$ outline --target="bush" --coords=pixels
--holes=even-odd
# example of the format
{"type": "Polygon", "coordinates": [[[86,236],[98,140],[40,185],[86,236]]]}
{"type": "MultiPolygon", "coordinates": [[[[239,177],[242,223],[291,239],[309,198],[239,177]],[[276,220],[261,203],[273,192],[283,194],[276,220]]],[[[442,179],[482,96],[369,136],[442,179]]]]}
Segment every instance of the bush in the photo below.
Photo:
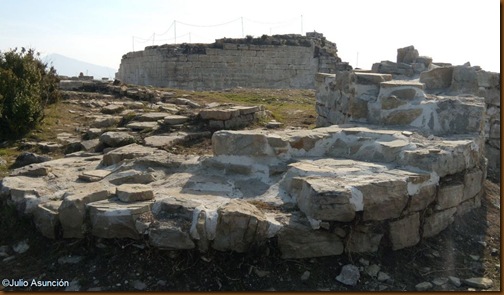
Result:
{"type": "Polygon", "coordinates": [[[43,118],[45,105],[57,102],[59,98],[58,85],[59,81],[54,68],[47,69],[47,64],[44,64],[39,58],[39,54],[32,49],[26,50],[23,47],[20,52],[16,49],[4,53],[0,52],[0,139],[8,139],[17,138],[24,135],[37,126],[43,118]]]}

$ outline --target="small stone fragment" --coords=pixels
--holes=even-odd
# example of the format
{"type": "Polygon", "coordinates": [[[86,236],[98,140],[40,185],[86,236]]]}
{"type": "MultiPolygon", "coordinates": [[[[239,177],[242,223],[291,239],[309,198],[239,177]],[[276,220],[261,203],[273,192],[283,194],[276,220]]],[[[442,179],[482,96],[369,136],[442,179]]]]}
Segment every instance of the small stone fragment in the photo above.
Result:
{"type": "Polygon", "coordinates": [[[426,291],[432,288],[433,287],[432,283],[428,282],[424,282],[417,284],[415,287],[417,291],[426,291]]]}
{"type": "Polygon", "coordinates": [[[461,286],[461,282],[459,278],[451,276],[448,277],[448,278],[451,284],[452,284],[457,287],[460,287],[461,286]]]}
{"type": "Polygon", "coordinates": [[[484,277],[475,277],[473,278],[467,279],[463,281],[464,283],[465,284],[471,287],[472,287],[483,289],[487,289],[493,286],[493,282],[491,279],[484,277]]]}
{"type": "Polygon", "coordinates": [[[310,272],[308,271],[306,271],[302,274],[301,279],[303,281],[304,281],[308,280],[310,276],[310,272]]]}
{"type": "Polygon", "coordinates": [[[344,266],[343,265],[341,272],[336,278],[336,280],[346,285],[352,286],[356,285],[360,277],[360,275],[358,267],[354,265],[348,264],[344,266]]]}

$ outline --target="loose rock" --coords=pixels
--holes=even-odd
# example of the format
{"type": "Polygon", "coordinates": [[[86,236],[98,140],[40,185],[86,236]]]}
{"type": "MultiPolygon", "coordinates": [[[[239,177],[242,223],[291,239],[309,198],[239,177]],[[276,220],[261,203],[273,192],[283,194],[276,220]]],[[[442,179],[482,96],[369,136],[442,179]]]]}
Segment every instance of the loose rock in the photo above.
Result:
{"type": "Polygon", "coordinates": [[[347,285],[354,286],[356,285],[360,277],[360,275],[358,267],[354,265],[348,264],[344,266],[343,267],[340,274],[335,279],[342,283],[347,285]]]}

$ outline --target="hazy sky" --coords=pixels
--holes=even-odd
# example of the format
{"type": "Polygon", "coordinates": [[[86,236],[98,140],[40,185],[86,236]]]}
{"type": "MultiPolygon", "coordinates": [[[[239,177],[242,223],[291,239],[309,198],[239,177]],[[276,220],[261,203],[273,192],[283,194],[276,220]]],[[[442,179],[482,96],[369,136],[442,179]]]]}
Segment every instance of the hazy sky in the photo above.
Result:
{"type": "Polygon", "coordinates": [[[487,70],[500,72],[500,2],[496,0],[462,1],[444,0],[336,0],[300,1],[256,0],[250,1],[202,0],[81,0],[75,1],[53,0],[0,0],[0,51],[16,47],[31,47],[44,54],[57,53],[84,61],[117,69],[123,54],[134,50],[140,50],[153,42],[158,45],[174,42],[175,34],[177,43],[188,42],[210,43],[222,37],[260,36],[264,34],[305,33],[315,31],[323,33],[329,40],[336,43],[341,58],[355,67],[370,69],[373,63],[383,60],[396,60],[397,48],[414,45],[421,55],[431,56],[436,62],[448,62],[457,65],[468,61],[487,70]]]}

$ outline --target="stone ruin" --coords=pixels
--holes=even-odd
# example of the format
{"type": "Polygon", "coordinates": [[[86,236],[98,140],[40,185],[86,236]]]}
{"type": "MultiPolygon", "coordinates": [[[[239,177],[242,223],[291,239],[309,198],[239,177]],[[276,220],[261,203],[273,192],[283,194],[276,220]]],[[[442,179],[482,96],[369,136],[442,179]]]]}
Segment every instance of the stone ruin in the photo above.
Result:
{"type": "MultiPolygon", "coordinates": [[[[435,236],[451,224],[456,216],[460,216],[480,206],[487,166],[485,156],[485,99],[468,95],[449,96],[445,94],[453,89],[460,79],[454,77],[457,72],[474,71],[471,67],[453,68],[451,83],[435,94],[427,80],[446,67],[436,68],[430,64],[431,71],[421,72],[420,81],[403,79],[406,73],[381,73],[350,71],[316,75],[318,126],[331,125],[310,130],[220,130],[212,134],[213,156],[177,155],[147,144],[146,138],[138,143],[132,143],[131,139],[119,140],[115,133],[135,130],[134,125],[110,132],[99,131],[99,142],[109,148],[68,153],[64,158],[33,164],[16,169],[2,180],[0,196],[15,204],[20,212],[32,216],[39,231],[48,238],[82,238],[88,235],[104,238],[146,239],[153,247],[174,250],[189,249],[245,252],[269,239],[275,239],[283,258],[302,258],[378,251],[382,246],[396,250],[417,245],[421,239],[435,236]]],[[[156,117],[147,121],[155,128],[166,124],[166,116],[147,112],[135,118],[156,117]]],[[[481,85],[493,85],[493,76],[474,69],[481,85]]],[[[102,112],[118,112],[116,104],[102,105],[102,112]]],[[[218,115],[231,119],[240,109],[218,115]]],[[[124,102],[121,106],[136,107],[137,102],[124,102]]],[[[110,113],[92,123],[106,122],[110,113]]],[[[126,93],[131,89],[111,88],[126,93]]],[[[190,109],[187,98],[183,108],[190,109]]],[[[159,102],[167,110],[171,107],[159,102]]],[[[158,93],[156,97],[170,96],[158,93]]]]}
{"type": "Polygon", "coordinates": [[[337,54],[336,44],[328,41],[321,33],[308,33],[304,36],[295,34],[283,35],[263,36],[256,38],[249,36],[240,39],[222,38],[211,44],[190,44],[151,46],[146,47],[144,51],[129,52],[123,56],[116,78],[125,83],[148,86],[165,87],[194,90],[212,90],[238,87],[255,88],[314,88],[314,75],[318,72],[333,73],[340,70],[351,69],[348,63],[341,61],[337,54]]]}

